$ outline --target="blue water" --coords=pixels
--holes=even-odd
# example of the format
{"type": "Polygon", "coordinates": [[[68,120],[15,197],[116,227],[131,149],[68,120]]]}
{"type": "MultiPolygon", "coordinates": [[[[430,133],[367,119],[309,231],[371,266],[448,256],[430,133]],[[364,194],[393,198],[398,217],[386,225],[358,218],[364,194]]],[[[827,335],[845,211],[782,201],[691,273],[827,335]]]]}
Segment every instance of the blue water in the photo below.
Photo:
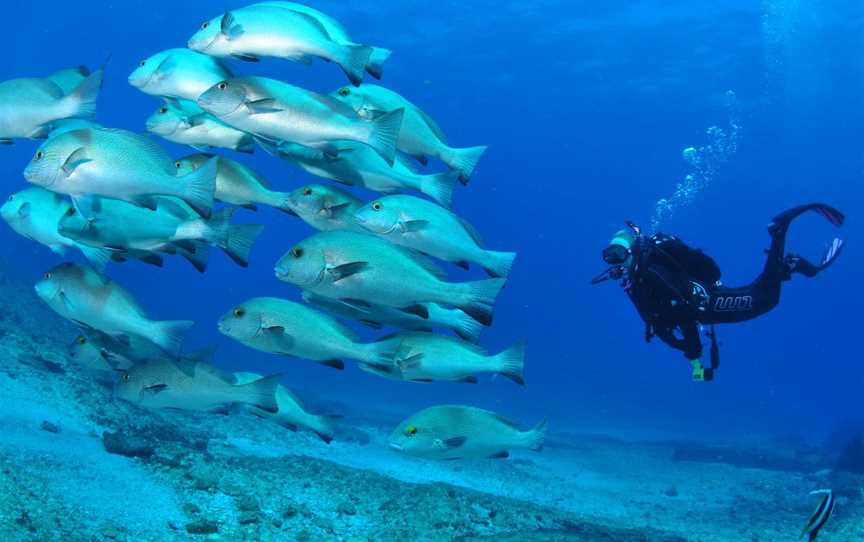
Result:
{"type": "MultiPolygon", "coordinates": [[[[860,217],[864,211],[861,183],[864,160],[861,134],[864,88],[864,8],[858,1],[721,1],[497,2],[479,1],[462,3],[323,1],[313,5],[341,20],[357,40],[394,49],[383,82],[432,114],[456,146],[490,145],[471,184],[455,193],[455,210],[477,226],[490,248],[520,253],[509,284],[497,302],[495,325],[483,335],[483,344],[494,351],[521,337],[529,341],[525,390],[504,379],[484,380],[481,385],[441,384],[422,386],[377,379],[350,366],[343,372],[252,351],[218,334],[216,319],[235,304],[253,296],[299,297],[297,289],[274,278],[273,264],[291,245],[314,232],[299,220],[270,209],[241,214],[244,221],[267,224],[246,270],[216,253],[205,276],[178,259],[168,259],[163,270],[133,263],[111,266],[108,273],[140,299],[155,319],[195,319],[188,347],[218,345],[218,363],[225,368],[284,373],[287,385],[324,398],[384,405],[408,414],[421,407],[444,402],[485,406],[531,423],[548,417],[553,428],[590,431],[701,436],[800,433],[816,439],[841,419],[861,413],[862,370],[860,217]],[[707,127],[730,128],[726,92],[737,95],[738,148],[717,169],[710,183],[661,227],[708,251],[721,264],[726,284],[749,283],[762,267],[769,217],[790,206],[818,199],[838,206],[850,217],[842,233],[849,245],[838,265],[814,280],[799,278],[785,285],[779,308],[754,322],[720,328],[724,362],[715,383],[692,384],[685,359],[659,342],[644,344],[642,323],[621,290],[611,283],[592,287],[587,281],[604,267],[599,252],[626,218],[648,225],[658,199],[670,196],[689,170],[681,151],[708,144],[707,127]]],[[[104,125],[140,131],[159,101],[132,88],[125,80],[140,60],[169,47],[182,47],[203,21],[238,4],[224,1],[138,0],[122,2],[10,2],[0,20],[4,56],[0,79],[43,75],[78,63],[96,67],[110,55],[97,120],[104,125]]],[[[238,71],[275,77],[322,93],[346,84],[338,68],[318,62],[312,67],[267,59],[258,65],[236,64],[238,71]]],[[[54,254],[2,227],[2,257],[21,279],[33,282],[59,259],[54,254]]],[[[276,189],[288,191],[315,179],[260,151],[250,157],[230,155],[264,174],[276,189]]],[[[21,173],[38,143],[25,141],[0,149],[0,177],[8,193],[26,186],[21,173]]],[[[818,218],[807,217],[794,224],[791,246],[815,258],[834,232],[818,218]]],[[[191,150],[163,141],[175,157],[191,150]]],[[[450,276],[463,280],[477,275],[452,268],[450,276]]]]}

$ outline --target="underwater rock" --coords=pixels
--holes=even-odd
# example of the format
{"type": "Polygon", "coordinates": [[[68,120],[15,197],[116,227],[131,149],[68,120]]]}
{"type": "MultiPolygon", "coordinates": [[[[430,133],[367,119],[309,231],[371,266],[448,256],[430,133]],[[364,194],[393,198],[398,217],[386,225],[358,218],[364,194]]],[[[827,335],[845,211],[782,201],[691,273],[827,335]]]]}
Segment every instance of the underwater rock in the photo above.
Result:
{"type": "Polygon", "coordinates": [[[198,534],[203,535],[214,534],[219,531],[219,527],[216,522],[204,519],[200,519],[189,523],[184,527],[189,534],[198,534]]]}
{"type": "Polygon", "coordinates": [[[252,496],[248,495],[244,495],[236,499],[236,504],[239,511],[244,512],[256,512],[260,511],[260,506],[256,498],[252,496]]]}
{"type": "Polygon", "coordinates": [[[154,447],[145,439],[141,437],[128,434],[122,431],[118,431],[113,433],[107,431],[102,434],[102,440],[105,450],[110,453],[131,457],[146,458],[152,456],[154,452],[154,447]]]}
{"type": "Polygon", "coordinates": [[[811,472],[819,469],[822,464],[823,458],[811,450],[781,449],[773,447],[742,448],[724,445],[706,445],[695,443],[680,443],[675,446],[673,457],[673,461],[683,461],[707,463],[722,463],[743,468],[755,468],[767,470],[790,472],[811,472]]]}
{"type": "Polygon", "coordinates": [[[53,423],[46,420],[41,423],[40,428],[44,431],[52,433],[60,433],[60,428],[58,425],[53,423]]]}
{"type": "Polygon", "coordinates": [[[346,515],[353,516],[357,514],[357,509],[353,502],[347,501],[343,501],[338,505],[337,510],[338,515],[346,515]]]}

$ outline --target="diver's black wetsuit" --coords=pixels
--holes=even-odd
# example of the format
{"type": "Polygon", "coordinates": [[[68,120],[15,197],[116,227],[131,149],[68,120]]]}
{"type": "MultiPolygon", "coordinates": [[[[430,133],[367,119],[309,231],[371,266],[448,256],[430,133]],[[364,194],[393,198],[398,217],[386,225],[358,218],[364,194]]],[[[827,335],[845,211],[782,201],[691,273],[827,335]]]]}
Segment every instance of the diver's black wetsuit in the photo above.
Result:
{"type": "Polygon", "coordinates": [[[782,282],[790,279],[793,272],[813,277],[833,262],[842,247],[842,242],[836,240],[823,261],[817,266],[798,256],[785,254],[785,241],[788,228],[793,219],[807,211],[816,211],[838,227],[844,220],[842,213],[825,205],[814,204],[794,208],[776,217],[769,228],[771,243],[763,271],[750,285],[734,288],[723,286],[719,281],[720,271],[712,259],[698,250],[691,249],[674,237],[662,233],[639,241],[624,284],[624,288],[646,324],[646,340],[655,335],[672,347],[682,351],[690,361],[702,356],[700,325],[741,322],[755,318],[769,312],[779,303],[782,282]]]}

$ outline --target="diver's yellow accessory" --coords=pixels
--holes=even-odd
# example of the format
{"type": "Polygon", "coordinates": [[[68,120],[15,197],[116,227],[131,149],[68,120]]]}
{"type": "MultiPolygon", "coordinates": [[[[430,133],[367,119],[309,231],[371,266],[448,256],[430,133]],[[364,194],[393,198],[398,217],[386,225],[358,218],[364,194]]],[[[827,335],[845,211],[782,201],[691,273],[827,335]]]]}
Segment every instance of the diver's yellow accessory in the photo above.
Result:
{"type": "Polygon", "coordinates": [[[705,381],[705,370],[702,364],[700,359],[690,360],[692,371],[692,376],[693,380],[698,382],[705,381]]]}

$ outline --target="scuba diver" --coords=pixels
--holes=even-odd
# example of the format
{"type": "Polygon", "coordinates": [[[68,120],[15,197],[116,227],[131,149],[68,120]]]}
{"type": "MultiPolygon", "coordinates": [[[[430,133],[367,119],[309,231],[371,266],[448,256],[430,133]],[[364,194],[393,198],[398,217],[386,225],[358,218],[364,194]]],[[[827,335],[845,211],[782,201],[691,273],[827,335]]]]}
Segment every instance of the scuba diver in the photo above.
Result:
{"type": "Polygon", "coordinates": [[[835,226],[840,227],[846,219],[842,213],[827,205],[815,203],[790,209],[775,217],[768,228],[771,241],[763,271],[750,285],[734,288],[726,287],[720,281],[721,271],[712,258],[701,251],[690,247],[676,237],[661,233],[646,238],[635,224],[627,222],[628,230],[619,231],[602,253],[603,259],[610,267],[590,282],[596,284],[609,280],[618,280],[646,324],[645,339],[649,342],[655,335],[672,348],[682,351],[691,365],[693,381],[711,381],[719,364],[719,347],[713,324],[734,323],[750,320],[769,312],[779,303],[782,282],[790,280],[793,274],[814,277],[834,263],[844,247],[843,240],[835,238],[829,246],[819,264],[814,264],[799,255],[785,252],[787,230],[793,220],[808,211],[816,212],[835,226]],[[711,341],[710,366],[702,365],[703,348],[701,338],[701,326],[711,326],[707,334],[711,341]]]}

